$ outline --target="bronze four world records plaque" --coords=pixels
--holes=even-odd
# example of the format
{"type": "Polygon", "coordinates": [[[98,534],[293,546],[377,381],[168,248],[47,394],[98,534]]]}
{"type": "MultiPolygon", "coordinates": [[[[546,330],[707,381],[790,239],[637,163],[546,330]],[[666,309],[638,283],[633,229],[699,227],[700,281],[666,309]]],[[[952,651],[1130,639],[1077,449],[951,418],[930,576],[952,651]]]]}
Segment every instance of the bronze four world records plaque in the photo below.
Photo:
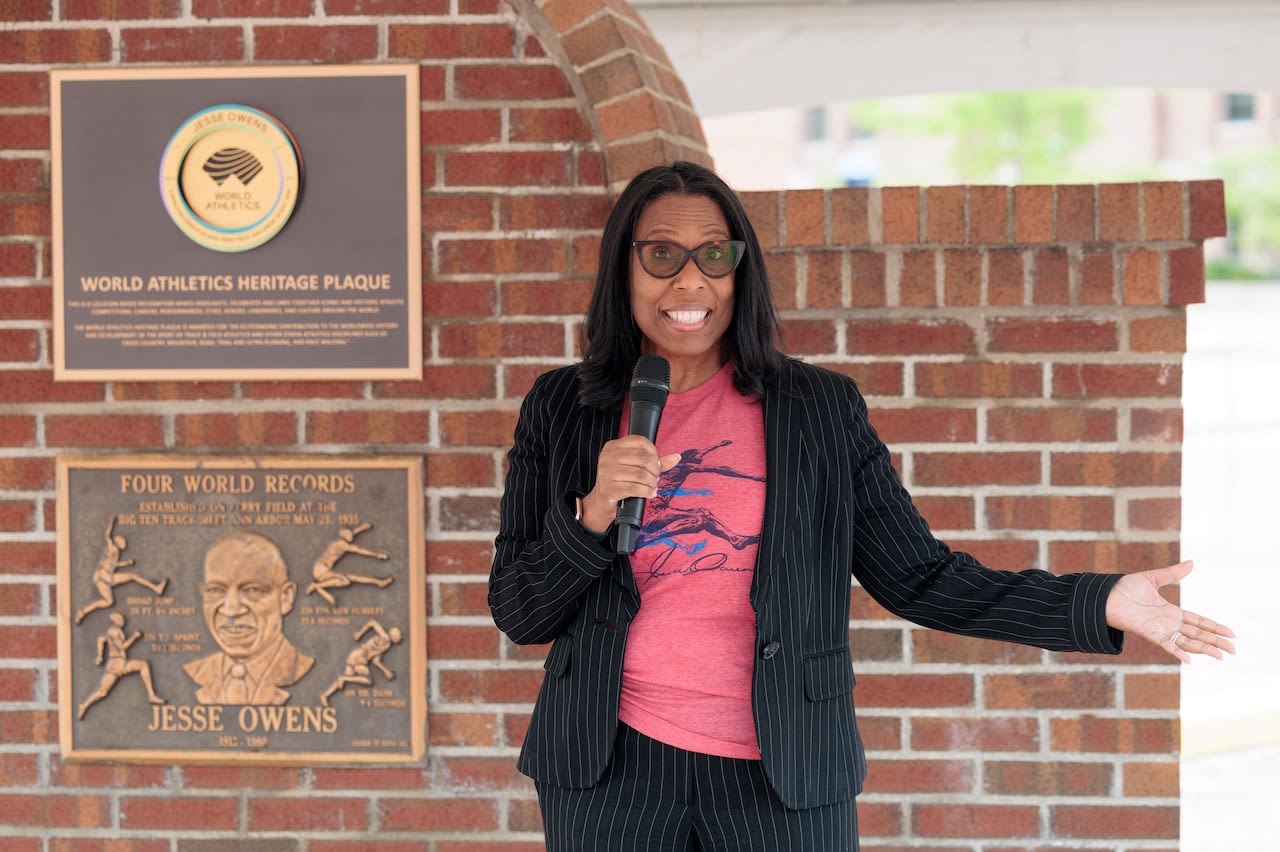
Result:
{"type": "Polygon", "coordinates": [[[57,484],[59,689],[61,750],[68,759],[198,763],[259,763],[408,762],[420,759],[424,749],[426,654],[423,551],[423,479],[420,457],[260,457],[114,456],[59,458],[57,484]]]}
{"type": "Polygon", "coordinates": [[[422,372],[420,167],[418,65],[354,66],[124,68],[58,69],[50,72],[54,309],[54,375],[56,380],[293,379],[418,379],[422,372]]]}

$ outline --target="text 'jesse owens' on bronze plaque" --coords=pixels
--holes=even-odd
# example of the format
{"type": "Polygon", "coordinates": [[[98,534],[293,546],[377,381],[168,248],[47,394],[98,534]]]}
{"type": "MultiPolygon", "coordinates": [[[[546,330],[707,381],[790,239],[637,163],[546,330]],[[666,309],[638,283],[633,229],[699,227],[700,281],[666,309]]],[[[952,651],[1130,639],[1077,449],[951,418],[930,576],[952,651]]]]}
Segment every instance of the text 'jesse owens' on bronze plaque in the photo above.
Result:
{"type": "Polygon", "coordinates": [[[58,463],[58,561],[60,733],[63,756],[74,759],[228,763],[406,762],[419,759],[424,747],[426,646],[423,589],[423,517],[421,460],[415,457],[254,457],[115,456],[63,458],[58,463]]]}

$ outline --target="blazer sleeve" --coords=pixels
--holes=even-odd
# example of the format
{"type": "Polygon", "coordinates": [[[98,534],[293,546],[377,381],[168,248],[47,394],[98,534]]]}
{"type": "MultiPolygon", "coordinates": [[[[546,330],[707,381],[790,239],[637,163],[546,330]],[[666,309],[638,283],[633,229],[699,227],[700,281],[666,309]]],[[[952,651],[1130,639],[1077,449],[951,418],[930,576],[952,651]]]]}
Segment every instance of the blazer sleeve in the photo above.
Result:
{"type": "Polygon", "coordinates": [[[1086,573],[1058,575],[1037,568],[1014,572],[989,569],[967,554],[953,551],[933,536],[891,464],[890,453],[869,422],[865,400],[850,381],[848,438],[852,446],[854,505],[853,553],[855,577],[873,598],[891,612],[924,626],[958,634],[1015,642],[1052,650],[1116,654],[1122,649],[1123,633],[1105,624],[1105,603],[1120,574],[1086,573]]]}
{"type": "Polygon", "coordinates": [[[489,581],[488,601],[496,625],[517,644],[545,643],[556,638],[575,614],[587,588],[607,571],[614,555],[606,546],[588,534],[574,518],[573,503],[578,494],[566,490],[554,473],[568,461],[553,456],[565,452],[566,443],[555,440],[554,430],[562,434],[571,421],[575,399],[565,370],[541,376],[524,400],[509,455],[505,488],[500,505],[499,529],[489,581]]]}

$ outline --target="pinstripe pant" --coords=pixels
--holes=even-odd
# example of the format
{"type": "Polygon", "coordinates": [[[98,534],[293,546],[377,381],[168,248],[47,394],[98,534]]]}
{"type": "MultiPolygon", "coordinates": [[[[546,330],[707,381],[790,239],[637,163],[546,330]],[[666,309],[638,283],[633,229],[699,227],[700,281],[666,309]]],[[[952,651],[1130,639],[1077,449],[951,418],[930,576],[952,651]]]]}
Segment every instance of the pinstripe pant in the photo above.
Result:
{"type": "Polygon", "coordinates": [[[620,723],[613,758],[600,782],[590,789],[567,789],[539,783],[537,787],[549,852],[801,852],[858,852],[855,802],[851,800],[806,810],[787,810],[769,787],[760,761],[724,758],[686,751],[658,742],[620,723]]]}

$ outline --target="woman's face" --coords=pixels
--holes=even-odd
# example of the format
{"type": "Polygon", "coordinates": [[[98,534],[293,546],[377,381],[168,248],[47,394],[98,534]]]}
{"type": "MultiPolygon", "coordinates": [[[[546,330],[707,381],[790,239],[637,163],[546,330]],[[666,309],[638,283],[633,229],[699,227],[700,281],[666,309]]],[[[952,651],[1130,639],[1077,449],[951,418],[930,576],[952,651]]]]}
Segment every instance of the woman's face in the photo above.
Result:
{"type": "MultiPolygon", "coordinates": [[[[734,308],[734,272],[719,278],[707,277],[690,256],[673,278],[659,278],[647,272],[641,263],[636,249],[632,247],[630,270],[631,309],[635,320],[645,338],[644,352],[659,355],[672,362],[673,372],[711,371],[701,378],[707,378],[724,364],[721,341],[732,320],[734,308]]],[[[726,218],[717,203],[705,196],[669,194],[658,197],[648,204],[640,214],[633,237],[637,241],[668,240],[690,251],[714,240],[729,240],[731,235],[726,218]]]]}

